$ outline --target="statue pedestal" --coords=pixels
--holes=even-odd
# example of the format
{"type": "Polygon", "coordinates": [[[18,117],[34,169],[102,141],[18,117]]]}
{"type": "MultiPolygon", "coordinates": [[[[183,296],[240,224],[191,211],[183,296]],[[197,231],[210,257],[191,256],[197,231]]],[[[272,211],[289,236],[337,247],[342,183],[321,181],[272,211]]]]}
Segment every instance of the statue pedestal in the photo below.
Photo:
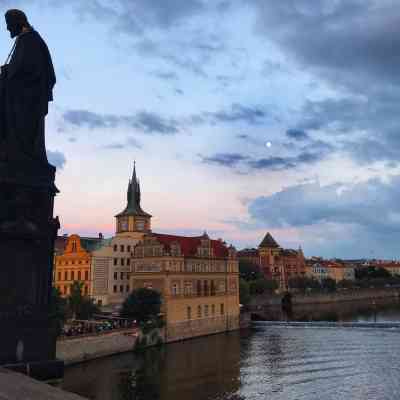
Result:
{"type": "Polygon", "coordinates": [[[58,218],[53,218],[54,197],[58,191],[54,184],[55,168],[49,165],[23,164],[0,162],[0,252],[1,256],[0,269],[0,365],[11,365],[20,370],[24,368],[28,371],[31,363],[40,369],[39,364],[55,361],[57,329],[57,325],[50,315],[50,302],[52,286],[54,244],[59,226],[58,218]]]}

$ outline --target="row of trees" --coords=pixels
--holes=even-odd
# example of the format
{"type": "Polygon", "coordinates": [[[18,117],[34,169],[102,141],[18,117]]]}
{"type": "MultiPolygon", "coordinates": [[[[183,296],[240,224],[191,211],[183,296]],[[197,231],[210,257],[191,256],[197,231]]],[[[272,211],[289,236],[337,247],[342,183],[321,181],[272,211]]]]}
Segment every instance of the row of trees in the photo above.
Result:
{"type": "Polygon", "coordinates": [[[57,288],[53,287],[52,292],[51,311],[50,309],[51,314],[56,320],[59,326],[59,329],[61,329],[66,320],[71,319],[77,319],[86,320],[91,318],[95,313],[99,313],[100,311],[97,306],[91,298],[82,294],[83,292],[83,283],[79,281],[74,281],[70,288],[70,293],[67,297],[63,298],[60,292],[57,288]]]}
{"type": "Polygon", "coordinates": [[[371,266],[367,267],[360,267],[355,269],[355,280],[343,280],[336,283],[336,281],[330,278],[323,279],[321,282],[314,278],[306,277],[297,277],[289,280],[289,288],[298,290],[302,292],[311,291],[324,291],[333,292],[339,289],[379,288],[382,287],[400,285],[400,276],[393,276],[384,268],[376,266],[371,266]]]}
{"type": "MultiPolygon", "coordinates": [[[[82,294],[82,290],[83,286],[82,282],[74,281],[71,286],[70,293],[67,297],[63,298],[58,289],[54,288],[52,292],[51,313],[53,317],[57,320],[60,330],[67,319],[73,319],[88,320],[95,314],[100,312],[100,310],[91,298],[82,294]]],[[[136,320],[140,325],[149,323],[157,326],[161,325],[160,311],[162,299],[159,292],[151,289],[141,288],[131,292],[123,304],[121,312],[121,316],[129,319],[136,320]]]]}
{"type": "Polygon", "coordinates": [[[256,295],[260,295],[266,293],[273,293],[278,287],[278,283],[275,281],[266,279],[262,273],[257,265],[248,261],[242,260],[239,263],[239,274],[240,276],[239,285],[240,303],[243,305],[247,305],[250,301],[252,297],[256,295]]]}

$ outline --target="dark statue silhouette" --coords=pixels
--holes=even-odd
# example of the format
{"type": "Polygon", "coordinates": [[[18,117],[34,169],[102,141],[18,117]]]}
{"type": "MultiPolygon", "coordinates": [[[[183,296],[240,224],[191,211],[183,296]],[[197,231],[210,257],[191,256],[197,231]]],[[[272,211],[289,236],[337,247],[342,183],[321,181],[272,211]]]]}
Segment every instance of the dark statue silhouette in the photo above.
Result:
{"type": "Polygon", "coordinates": [[[33,162],[47,163],[46,150],[45,151],[44,121],[48,111],[48,102],[53,100],[52,92],[56,79],[50,54],[46,44],[39,34],[31,27],[24,13],[18,10],[9,10],[5,16],[8,30],[12,38],[16,37],[14,45],[9,57],[8,63],[1,68],[1,90],[0,159],[33,162]]]}
{"type": "MultiPolygon", "coordinates": [[[[16,39],[5,65],[1,67],[0,82],[0,251],[2,258],[0,273],[0,324],[3,328],[0,343],[0,365],[14,365],[18,371],[23,371],[26,366],[33,362],[39,365],[45,365],[47,369],[61,371],[55,359],[56,337],[56,324],[51,315],[50,301],[51,297],[54,249],[54,244],[59,226],[58,218],[53,218],[54,197],[58,191],[54,183],[56,169],[48,163],[45,146],[45,118],[48,112],[48,102],[53,99],[52,92],[56,79],[50,54],[45,42],[29,23],[25,14],[19,10],[9,10],[5,15],[7,27],[11,37],[16,39]]],[[[45,377],[41,371],[40,377],[44,379],[49,377],[46,372],[45,377]]]]}

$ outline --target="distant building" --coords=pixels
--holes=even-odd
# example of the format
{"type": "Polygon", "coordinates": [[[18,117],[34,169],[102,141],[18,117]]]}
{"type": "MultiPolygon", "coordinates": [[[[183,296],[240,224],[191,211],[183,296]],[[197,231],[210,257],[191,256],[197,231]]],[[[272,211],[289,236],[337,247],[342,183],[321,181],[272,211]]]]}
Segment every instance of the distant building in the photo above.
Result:
{"type": "Polygon", "coordinates": [[[391,274],[391,275],[396,276],[400,276],[400,263],[396,261],[391,261],[393,262],[382,262],[377,265],[378,267],[383,268],[391,274]]]}
{"type": "Polygon", "coordinates": [[[97,303],[99,305],[106,309],[114,310],[119,308],[132,289],[130,285],[131,256],[135,245],[147,234],[151,233],[151,215],[142,210],[141,205],[141,193],[140,184],[137,178],[136,171],[136,166],[134,166],[132,178],[129,180],[127,192],[127,205],[123,211],[115,216],[116,220],[116,235],[112,238],[103,246],[93,253],[92,270],[92,279],[93,283],[92,288],[91,295],[97,303]]]}
{"type": "Polygon", "coordinates": [[[103,244],[104,239],[100,233],[98,238],[84,237],[74,234],[74,235],[59,237],[56,241],[57,245],[54,260],[54,266],[53,285],[58,288],[62,296],[66,296],[70,294],[70,286],[75,281],[83,282],[83,295],[89,295],[91,290],[91,274],[92,252],[103,244]]]}
{"type": "Polygon", "coordinates": [[[132,270],[130,280],[132,289],[147,287],[161,292],[163,300],[162,309],[165,318],[167,341],[171,341],[214,333],[238,329],[239,325],[239,298],[238,265],[235,248],[226,246],[221,240],[211,240],[206,233],[198,237],[190,237],[153,233],[149,233],[135,247],[131,265],[132,270]]]}
{"type": "Polygon", "coordinates": [[[314,278],[321,282],[325,279],[329,278],[335,280],[337,283],[343,280],[355,280],[355,266],[349,263],[340,262],[320,259],[316,261],[314,260],[307,260],[306,266],[307,276],[314,278]]]}
{"type": "Polygon", "coordinates": [[[239,260],[244,260],[252,263],[258,265],[261,271],[267,279],[272,279],[278,282],[280,290],[288,290],[288,281],[292,278],[305,276],[305,262],[304,255],[300,247],[298,250],[281,248],[269,232],[268,232],[263,239],[257,249],[246,249],[239,251],[237,255],[239,260]]]}

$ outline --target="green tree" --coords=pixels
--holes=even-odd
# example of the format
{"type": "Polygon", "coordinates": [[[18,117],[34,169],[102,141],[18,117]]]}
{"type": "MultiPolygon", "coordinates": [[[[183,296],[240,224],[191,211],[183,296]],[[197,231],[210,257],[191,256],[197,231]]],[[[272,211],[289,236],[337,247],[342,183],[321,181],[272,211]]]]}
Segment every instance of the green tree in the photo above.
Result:
{"type": "Polygon", "coordinates": [[[83,283],[79,281],[74,281],[71,286],[70,289],[70,293],[67,299],[68,301],[68,307],[73,319],[76,319],[80,308],[83,301],[83,297],[82,292],[83,283]]]}
{"type": "Polygon", "coordinates": [[[390,272],[383,268],[378,266],[370,266],[366,267],[360,267],[355,269],[355,278],[358,280],[364,280],[364,279],[368,280],[380,278],[391,278],[391,276],[390,272]]]}
{"type": "Polygon", "coordinates": [[[249,287],[251,296],[252,295],[258,295],[266,293],[271,293],[275,291],[278,287],[278,285],[276,281],[272,280],[268,280],[264,278],[263,278],[258,279],[253,281],[249,281],[249,287]]]}
{"type": "Polygon", "coordinates": [[[56,323],[57,327],[57,336],[61,333],[62,328],[67,317],[67,303],[66,299],[62,298],[60,291],[57,288],[53,287],[52,288],[50,303],[50,317],[54,319],[56,323]]]}
{"type": "Polygon", "coordinates": [[[95,313],[99,313],[99,309],[94,303],[92,299],[82,294],[83,283],[79,281],[74,281],[71,286],[70,290],[70,294],[67,299],[68,310],[73,319],[90,319],[95,313]]]}
{"type": "Polygon", "coordinates": [[[146,288],[140,288],[131,292],[130,294],[124,302],[122,307],[121,316],[137,320],[140,323],[146,322],[150,320],[157,319],[160,312],[162,300],[161,295],[158,291],[146,288]]]}
{"type": "Polygon", "coordinates": [[[328,277],[328,278],[323,279],[321,283],[322,288],[328,291],[329,292],[335,292],[336,290],[336,281],[333,279],[328,277]]]}
{"type": "Polygon", "coordinates": [[[356,284],[354,281],[350,280],[347,280],[346,279],[339,281],[337,284],[337,288],[344,288],[348,289],[353,288],[357,285],[356,284]]]}
{"type": "Polygon", "coordinates": [[[250,292],[249,283],[245,280],[241,278],[240,277],[239,284],[239,298],[240,304],[244,305],[248,305],[251,299],[250,292]]]}
{"type": "Polygon", "coordinates": [[[239,260],[239,270],[240,278],[241,278],[247,281],[250,281],[258,279],[263,278],[263,275],[258,265],[253,263],[246,260],[239,260]]]}
{"type": "Polygon", "coordinates": [[[308,290],[319,290],[321,289],[321,285],[319,281],[314,278],[304,277],[295,277],[289,279],[289,288],[296,289],[302,292],[304,292],[308,290]]]}

